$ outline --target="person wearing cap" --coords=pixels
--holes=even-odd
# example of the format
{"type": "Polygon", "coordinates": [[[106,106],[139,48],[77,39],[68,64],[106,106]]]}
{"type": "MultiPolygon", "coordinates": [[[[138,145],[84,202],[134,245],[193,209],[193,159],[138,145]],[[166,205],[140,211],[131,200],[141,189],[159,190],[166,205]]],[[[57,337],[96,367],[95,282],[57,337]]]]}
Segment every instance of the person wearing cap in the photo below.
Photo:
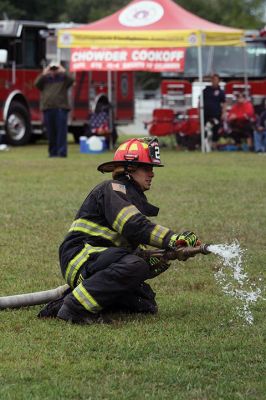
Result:
{"type": "MultiPolygon", "coordinates": [[[[136,250],[141,246],[151,246],[161,249],[174,249],[178,246],[195,246],[198,242],[196,235],[192,232],[185,232],[179,235],[166,227],[150,221],[149,217],[157,216],[159,208],[149,203],[144,193],[150,189],[154,175],[153,167],[163,167],[160,158],[160,153],[157,138],[139,139],[134,138],[127,141],[119,146],[115,153],[113,160],[99,165],[98,170],[103,173],[112,173],[112,179],[106,180],[95,187],[88,195],[81,206],[59,250],[60,263],[63,276],[70,287],[70,292],[56,304],[53,315],[63,320],[83,324],[90,324],[94,322],[106,322],[103,312],[121,310],[144,313],[157,313],[155,294],[151,288],[145,281],[157,275],[151,265],[137,254],[136,250]]],[[[38,317],[51,316],[44,310],[38,317]]]]}
{"type": "Polygon", "coordinates": [[[49,143],[48,148],[49,157],[67,157],[67,123],[68,113],[70,109],[68,98],[68,90],[74,82],[74,78],[70,75],[60,63],[52,61],[35,80],[34,84],[41,91],[40,104],[41,110],[43,111],[44,121],[49,143]]]}

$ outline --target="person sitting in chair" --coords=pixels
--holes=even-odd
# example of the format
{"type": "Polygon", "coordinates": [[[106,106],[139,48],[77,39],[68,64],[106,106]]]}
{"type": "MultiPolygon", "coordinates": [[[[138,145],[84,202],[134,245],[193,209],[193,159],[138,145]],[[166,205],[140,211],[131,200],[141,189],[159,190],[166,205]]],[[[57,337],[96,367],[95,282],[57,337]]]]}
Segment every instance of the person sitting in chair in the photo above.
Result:
{"type": "Polygon", "coordinates": [[[252,146],[253,125],[256,119],[254,108],[251,102],[247,100],[246,95],[242,92],[236,93],[236,98],[237,102],[233,105],[228,114],[227,119],[230,131],[231,131],[230,135],[234,140],[236,145],[240,147],[244,139],[251,150],[252,146]]]}

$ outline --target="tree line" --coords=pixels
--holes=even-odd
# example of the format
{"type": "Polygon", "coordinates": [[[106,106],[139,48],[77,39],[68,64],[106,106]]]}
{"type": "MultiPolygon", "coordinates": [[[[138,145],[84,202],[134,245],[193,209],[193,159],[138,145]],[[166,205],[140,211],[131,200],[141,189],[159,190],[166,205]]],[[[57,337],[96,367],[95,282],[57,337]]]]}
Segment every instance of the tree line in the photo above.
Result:
{"type": "MultiPolygon", "coordinates": [[[[0,19],[11,19],[38,20],[49,22],[64,22],[87,23],[92,22],[112,14],[128,4],[131,0],[52,0],[28,0],[24,2],[20,0],[1,0],[0,7],[0,19]]],[[[265,25],[266,11],[265,0],[188,0],[177,0],[176,3],[191,12],[203,18],[215,23],[243,29],[260,29],[265,25]]]]}

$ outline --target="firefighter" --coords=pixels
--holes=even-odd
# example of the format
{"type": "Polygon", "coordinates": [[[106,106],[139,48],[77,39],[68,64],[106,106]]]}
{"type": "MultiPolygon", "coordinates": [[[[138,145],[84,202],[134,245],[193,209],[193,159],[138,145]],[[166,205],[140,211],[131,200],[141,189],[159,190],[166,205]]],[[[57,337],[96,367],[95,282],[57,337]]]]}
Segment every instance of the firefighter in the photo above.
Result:
{"type": "Polygon", "coordinates": [[[148,202],[144,192],[150,189],[154,175],[153,168],[162,166],[157,138],[139,139],[134,138],[127,141],[119,146],[112,161],[99,165],[98,170],[103,173],[112,172],[113,179],[102,182],[89,193],[78,212],[59,250],[61,270],[64,277],[71,289],[70,293],[64,297],[62,305],[58,312],[57,318],[74,323],[86,324],[108,322],[105,311],[124,310],[131,312],[156,313],[157,309],[155,294],[151,288],[145,281],[161,273],[154,268],[153,263],[149,263],[135,253],[139,246],[148,245],[162,249],[172,249],[181,244],[187,246],[196,246],[197,238],[193,232],[186,232],[182,234],[177,234],[170,229],[150,221],[148,217],[157,216],[159,209],[148,202]]]}

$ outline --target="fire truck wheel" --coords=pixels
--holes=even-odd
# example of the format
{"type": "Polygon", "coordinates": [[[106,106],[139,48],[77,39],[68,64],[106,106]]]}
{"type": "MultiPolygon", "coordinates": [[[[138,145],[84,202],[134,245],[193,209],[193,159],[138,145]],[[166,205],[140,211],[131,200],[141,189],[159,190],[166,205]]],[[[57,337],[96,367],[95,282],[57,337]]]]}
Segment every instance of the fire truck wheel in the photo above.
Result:
{"type": "Polygon", "coordinates": [[[31,128],[29,114],[25,106],[20,103],[16,102],[12,102],[10,106],[6,123],[7,142],[11,145],[15,146],[19,146],[27,144],[31,139],[31,128]]]}

